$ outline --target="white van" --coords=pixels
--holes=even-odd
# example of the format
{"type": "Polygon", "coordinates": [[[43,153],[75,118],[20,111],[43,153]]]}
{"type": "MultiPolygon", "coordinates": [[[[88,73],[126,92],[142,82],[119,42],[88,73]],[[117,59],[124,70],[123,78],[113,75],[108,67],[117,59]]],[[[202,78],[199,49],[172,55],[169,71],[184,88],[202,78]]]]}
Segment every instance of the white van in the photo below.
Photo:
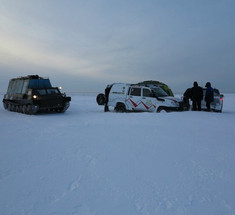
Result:
{"type": "Polygon", "coordinates": [[[150,87],[120,83],[115,83],[111,85],[108,85],[105,90],[105,94],[101,94],[97,95],[97,103],[100,105],[105,105],[105,110],[109,110],[109,107],[113,107],[115,111],[119,112],[134,111],[160,112],[163,111],[167,112],[172,111],[180,111],[184,110],[184,104],[182,100],[178,98],[167,96],[167,93],[159,87],[155,86],[151,88],[150,87]]]}

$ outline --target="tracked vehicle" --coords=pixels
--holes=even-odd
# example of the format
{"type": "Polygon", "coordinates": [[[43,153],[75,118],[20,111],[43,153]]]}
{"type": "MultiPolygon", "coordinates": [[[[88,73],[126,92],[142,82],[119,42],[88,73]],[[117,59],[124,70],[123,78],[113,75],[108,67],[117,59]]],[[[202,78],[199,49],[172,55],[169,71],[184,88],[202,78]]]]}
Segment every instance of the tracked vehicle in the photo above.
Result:
{"type": "Polygon", "coordinates": [[[39,112],[58,112],[62,113],[66,111],[70,105],[71,97],[67,97],[64,93],[61,93],[59,87],[52,87],[49,79],[40,77],[37,75],[31,75],[23,77],[14,78],[9,81],[8,89],[6,94],[4,95],[3,102],[4,109],[15,112],[20,112],[26,114],[35,114],[39,112]]]}

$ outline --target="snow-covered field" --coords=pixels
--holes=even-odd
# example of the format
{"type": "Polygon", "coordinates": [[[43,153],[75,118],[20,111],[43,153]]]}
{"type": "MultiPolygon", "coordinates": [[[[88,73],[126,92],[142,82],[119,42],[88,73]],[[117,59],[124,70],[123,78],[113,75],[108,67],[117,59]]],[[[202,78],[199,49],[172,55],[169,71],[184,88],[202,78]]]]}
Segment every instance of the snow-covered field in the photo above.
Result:
{"type": "Polygon", "coordinates": [[[144,215],[167,215],[171,214],[182,215],[235,215],[235,94],[226,94],[224,100],[224,106],[223,113],[203,112],[143,113],[103,113],[103,107],[96,104],[95,95],[76,95],[72,96],[71,106],[65,114],[44,114],[31,116],[5,111],[1,105],[0,112],[0,215],[29,215],[33,214],[44,215],[144,215]]]}

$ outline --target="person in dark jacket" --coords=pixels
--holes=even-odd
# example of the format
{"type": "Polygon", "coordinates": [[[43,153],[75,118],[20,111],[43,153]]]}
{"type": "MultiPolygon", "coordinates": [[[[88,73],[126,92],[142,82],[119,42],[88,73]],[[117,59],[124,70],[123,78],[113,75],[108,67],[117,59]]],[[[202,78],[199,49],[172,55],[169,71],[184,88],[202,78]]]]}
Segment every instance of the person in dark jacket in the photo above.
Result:
{"type": "Polygon", "coordinates": [[[206,91],[205,98],[207,110],[208,111],[212,110],[210,108],[211,102],[213,102],[214,100],[214,90],[211,86],[211,83],[209,82],[207,82],[205,86],[207,88],[206,91]]]}
{"type": "Polygon", "coordinates": [[[189,88],[184,92],[183,96],[183,100],[186,106],[187,110],[191,109],[190,108],[189,98],[190,100],[192,96],[191,90],[192,92],[191,88],[189,88]]]}
{"type": "Polygon", "coordinates": [[[112,85],[107,85],[107,86],[105,90],[105,105],[104,103],[105,107],[104,105],[104,111],[107,112],[109,111],[108,103],[110,90],[111,90],[112,85]]]}
{"type": "Polygon", "coordinates": [[[193,105],[193,110],[197,110],[201,111],[201,101],[203,98],[203,91],[202,87],[198,86],[198,84],[195,80],[194,85],[191,89],[191,97],[193,105]]]}

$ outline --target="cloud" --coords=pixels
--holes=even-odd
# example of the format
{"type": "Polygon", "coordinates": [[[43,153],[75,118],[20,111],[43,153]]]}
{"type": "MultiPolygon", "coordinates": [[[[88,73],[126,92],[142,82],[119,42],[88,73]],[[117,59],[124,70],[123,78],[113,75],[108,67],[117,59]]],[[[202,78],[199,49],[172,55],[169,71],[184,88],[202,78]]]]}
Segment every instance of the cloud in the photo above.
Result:
{"type": "Polygon", "coordinates": [[[8,35],[0,34],[0,52],[1,56],[0,63],[5,64],[11,65],[13,62],[17,62],[21,64],[29,64],[37,66],[66,71],[72,73],[76,73],[80,75],[89,76],[91,75],[91,71],[89,71],[89,66],[90,64],[88,60],[75,58],[65,56],[60,53],[56,53],[49,50],[45,50],[45,47],[40,47],[36,43],[36,45],[26,41],[17,39],[12,37],[8,35]]]}
{"type": "Polygon", "coordinates": [[[128,82],[133,83],[149,79],[154,79],[165,82],[179,89],[191,84],[192,81],[209,80],[220,82],[228,89],[228,85],[234,89],[233,85],[230,80],[234,73],[234,45],[235,31],[232,27],[234,15],[228,2],[224,3],[212,3],[200,1],[196,3],[181,1],[181,3],[169,3],[169,1],[147,2],[129,0],[124,2],[103,0],[82,2],[78,1],[65,2],[61,1],[14,1],[14,4],[5,0],[0,9],[0,68],[18,75],[39,72],[43,75],[57,74],[60,79],[66,76],[64,80],[68,86],[70,81],[75,89],[89,84],[91,88],[114,82],[128,82]],[[77,84],[76,76],[81,82],[77,84]],[[221,79],[221,70],[224,75],[221,79]]]}

